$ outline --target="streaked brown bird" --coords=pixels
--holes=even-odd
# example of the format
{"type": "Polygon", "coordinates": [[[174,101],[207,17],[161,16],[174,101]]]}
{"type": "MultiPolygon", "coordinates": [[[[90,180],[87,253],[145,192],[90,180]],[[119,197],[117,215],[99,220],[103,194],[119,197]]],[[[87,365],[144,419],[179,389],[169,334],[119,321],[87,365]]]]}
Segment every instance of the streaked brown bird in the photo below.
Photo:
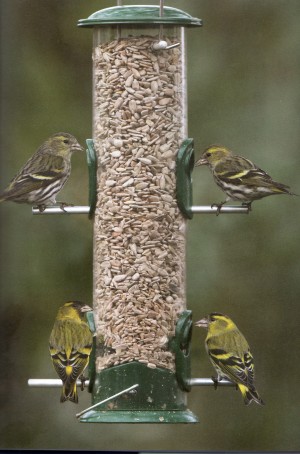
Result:
{"type": "MultiPolygon", "coordinates": [[[[71,157],[74,151],[82,151],[83,149],[75,137],[67,133],[61,132],[53,135],[44,142],[26,163],[12,180],[6,189],[0,195],[0,202],[5,201],[12,201],[18,203],[26,203],[38,206],[40,211],[43,211],[47,205],[56,203],[56,196],[66,182],[70,175],[71,169],[71,157]]],[[[59,202],[62,208],[68,204],[64,202],[59,202]]]]}
{"type": "Polygon", "coordinates": [[[227,195],[226,200],[220,203],[215,203],[211,206],[217,206],[220,210],[223,204],[231,200],[236,201],[241,201],[250,211],[252,202],[271,195],[287,194],[292,195],[297,195],[292,192],[289,186],[275,181],[264,171],[249,160],[241,156],[234,155],[228,148],[218,145],[210,145],[204,152],[201,158],[194,164],[197,166],[207,165],[210,169],[216,183],[227,195]]]}

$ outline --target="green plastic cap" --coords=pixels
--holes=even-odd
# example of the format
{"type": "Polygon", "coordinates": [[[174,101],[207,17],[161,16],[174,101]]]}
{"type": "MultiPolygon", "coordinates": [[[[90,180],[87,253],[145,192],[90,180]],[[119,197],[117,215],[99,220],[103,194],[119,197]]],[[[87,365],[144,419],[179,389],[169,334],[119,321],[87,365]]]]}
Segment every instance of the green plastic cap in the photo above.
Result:
{"type": "Polygon", "coordinates": [[[160,16],[160,7],[155,5],[148,5],[144,6],[134,5],[120,6],[112,7],[97,11],[91,15],[86,19],[80,19],[78,22],[78,26],[83,27],[91,27],[99,25],[128,24],[157,24],[176,25],[189,27],[194,26],[202,26],[202,20],[194,17],[183,11],[176,8],[164,6],[162,16],[160,16]]]}

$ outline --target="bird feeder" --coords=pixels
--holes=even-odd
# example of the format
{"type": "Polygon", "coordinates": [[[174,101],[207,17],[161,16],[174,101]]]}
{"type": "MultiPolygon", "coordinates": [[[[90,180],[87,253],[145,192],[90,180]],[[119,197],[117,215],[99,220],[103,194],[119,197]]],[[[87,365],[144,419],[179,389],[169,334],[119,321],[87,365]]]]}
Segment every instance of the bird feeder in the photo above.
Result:
{"type": "Polygon", "coordinates": [[[185,27],[201,27],[201,21],[180,10],[162,6],[122,6],[103,9],[78,22],[79,27],[93,27],[93,142],[97,163],[97,199],[94,212],[94,256],[93,263],[94,291],[93,299],[96,335],[95,364],[91,372],[89,388],[96,404],[125,389],[138,385],[135,389],[85,414],[80,418],[80,422],[139,422],[184,423],[197,422],[197,417],[186,408],[186,395],[190,388],[187,381],[190,376],[189,349],[191,334],[191,312],[186,310],[185,273],[186,217],[177,204],[177,184],[176,161],[180,148],[184,156],[189,155],[189,167],[193,158],[192,141],[187,139],[185,27]]]}
{"type": "MultiPolygon", "coordinates": [[[[166,423],[194,423],[199,420],[187,407],[187,394],[193,386],[214,386],[214,381],[208,378],[191,378],[190,349],[192,330],[192,315],[186,304],[185,274],[186,222],[196,213],[216,214],[217,206],[193,206],[191,173],[194,165],[193,139],[187,138],[187,103],[185,37],[185,28],[202,26],[201,21],[178,9],[163,6],[163,0],[159,6],[119,6],[101,10],[78,22],[79,27],[93,27],[93,139],[87,139],[87,159],[89,171],[89,206],[46,207],[44,212],[33,206],[33,214],[42,215],[88,214],[94,223],[93,298],[93,318],[91,313],[87,314],[90,327],[95,334],[94,348],[90,361],[88,388],[92,395],[93,406],[77,414],[81,422],[166,423]]],[[[36,387],[61,386],[61,379],[28,379],[28,385],[36,387]]],[[[226,207],[221,208],[220,213],[248,213],[247,207],[226,207]]],[[[232,382],[223,380],[220,385],[233,386],[232,382]]]]}

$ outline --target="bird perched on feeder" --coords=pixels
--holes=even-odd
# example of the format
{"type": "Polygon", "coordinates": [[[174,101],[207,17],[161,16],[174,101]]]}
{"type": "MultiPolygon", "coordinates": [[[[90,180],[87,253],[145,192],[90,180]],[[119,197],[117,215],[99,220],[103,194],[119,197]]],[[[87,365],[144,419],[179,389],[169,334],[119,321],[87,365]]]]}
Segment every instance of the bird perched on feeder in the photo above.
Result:
{"type": "Polygon", "coordinates": [[[259,168],[249,160],[243,157],[235,155],[225,147],[217,145],[212,145],[205,150],[201,158],[195,164],[195,166],[208,165],[217,184],[227,195],[226,201],[211,205],[218,207],[217,216],[223,204],[230,200],[237,201],[241,201],[243,205],[247,206],[250,212],[252,201],[271,195],[281,194],[298,195],[291,192],[290,187],[281,183],[274,181],[266,172],[259,168]]]}
{"type": "Polygon", "coordinates": [[[83,373],[89,362],[89,358],[92,348],[93,335],[85,319],[85,312],[92,311],[91,307],[79,301],[71,301],[65,303],[58,311],[57,316],[49,340],[49,347],[54,367],[59,377],[63,383],[63,387],[60,401],[64,402],[68,400],[78,404],[78,398],[76,382],[79,377],[84,385],[84,380],[83,373]]]}
{"type": "MultiPolygon", "coordinates": [[[[83,149],[75,137],[67,133],[61,132],[53,135],[46,140],[26,163],[12,180],[6,189],[0,195],[0,202],[5,201],[12,201],[20,203],[36,204],[41,212],[45,209],[46,205],[52,204],[56,204],[56,195],[62,188],[69,177],[71,170],[71,156],[74,151],[83,151],[83,149]]],[[[61,209],[68,204],[60,202],[61,209]]]]}
{"type": "Polygon", "coordinates": [[[254,384],[254,368],[253,357],[246,339],[229,317],[220,313],[212,313],[206,318],[204,318],[195,323],[195,326],[207,328],[208,332],[205,341],[207,352],[213,365],[217,372],[217,377],[212,377],[216,388],[221,378],[226,378],[235,383],[243,395],[245,405],[248,405],[253,401],[263,406],[264,404],[257,391],[254,384]]]}

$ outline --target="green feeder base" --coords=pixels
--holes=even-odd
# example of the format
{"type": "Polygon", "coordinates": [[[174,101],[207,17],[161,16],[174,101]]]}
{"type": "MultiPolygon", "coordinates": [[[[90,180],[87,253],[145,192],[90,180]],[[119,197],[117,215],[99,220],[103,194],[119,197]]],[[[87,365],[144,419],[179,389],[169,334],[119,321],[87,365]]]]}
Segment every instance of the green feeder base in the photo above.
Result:
{"type": "Polygon", "coordinates": [[[87,413],[80,418],[80,422],[97,423],[197,423],[198,421],[197,417],[189,410],[183,411],[168,411],[164,410],[160,411],[123,411],[91,411],[87,413]]]}
{"type": "Polygon", "coordinates": [[[152,369],[141,363],[137,362],[133,362],[108,368],[96,374],[92,392],[94,405],[137,384],[138,386],[135,390],[114,398],[105,403],[101,404],[95,409],[88,411],[80,417],[80,422],[117,423],[194,423],[198,422],[198,418],[190,411],[186,407],[186,392],[180,389],[175,375],[172,371],[161,368],[152,369]]]}

